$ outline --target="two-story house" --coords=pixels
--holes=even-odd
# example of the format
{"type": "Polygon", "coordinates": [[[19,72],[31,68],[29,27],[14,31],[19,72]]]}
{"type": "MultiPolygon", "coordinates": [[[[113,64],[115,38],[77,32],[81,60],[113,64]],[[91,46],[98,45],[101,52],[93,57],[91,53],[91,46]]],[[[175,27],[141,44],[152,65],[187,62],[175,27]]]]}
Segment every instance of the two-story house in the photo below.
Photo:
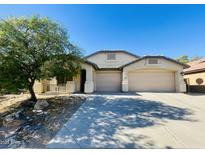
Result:
{"type": "Polygon", "coordinates": [[[107,49],[102,51],[98,51],[84,58],[87,60],[82,65],[82,69],[78,75],[72,79],[66,79],[60,80],[55,78],[49,81],[36,82],[34,88],[36,92],[41,93],[47,91],[52,91],[54,92],[59,91],[63,91],[68,93],[79,92],[91,93],[96,92],[127,92],[131,91],[138,92],[186,92],[186,86],[182,74],[185,65],[182,64],[170,58],[162,56],[148,56],[140,57],[126,51],[120,50],[108,51],[107,49]]]}

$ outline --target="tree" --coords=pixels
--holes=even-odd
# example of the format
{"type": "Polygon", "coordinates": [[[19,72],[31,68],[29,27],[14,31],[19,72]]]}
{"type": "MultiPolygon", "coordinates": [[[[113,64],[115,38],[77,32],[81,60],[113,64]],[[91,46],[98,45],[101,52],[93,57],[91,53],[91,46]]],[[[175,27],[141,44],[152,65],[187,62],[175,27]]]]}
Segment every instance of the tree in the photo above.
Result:
{"type": "Polygon", "coordinates": [[[68,37],[66,31],[62,28],[56,23],[52,21],[45,17],[42,18],[35,16],[28,18],[22,17],[18,18],[14,17],[4,20],[0,20],[0,83],[1,87],[5,82],[5,85],[12,85],[15,87],[19,86],[29,90],[31,97],[32,101],[37,101],[37,99],[33,89],[33,87],[35,80],[49,79],[57,75],[64,75],[71,76],[75,75],[80,67],[81,59],[81,55],[79,49],[75,46],[69,42],[68,37]],[[61,71],[61,74],[58,72],[61,71]]]}
{"type": "Polygon", "coordinates": [[[77,48],[71,44],[68,47],[69,51],[73,51],[68,54],[60,54],[53,56],[50,60],[46,61],[41,69],[43,69],[40,71],[44,72],[43,74],[45,79],[46,78],[48,79],[51,77],[55,77],[53,76],[60,77],[72,77],[78,74],[81,67],[81,65],[80,65],[83,61],[83,60],[78,48],[77,48]]]}
{"type": "Polygon", "coordinates": [[[199,60],[205,58],[202,56],[193,56],[190,61],[194,61],[199,60]]]}
{"type": "Polygon", "coordinates": [[[185,64],[189,62],[189,59],[187,55],[183,55],[175,59],[179,62],[185,64]]]}
{"type": "Polygon", "coordinates": [[[23,78],[19,70],[15,70],[15,64],[8,61],[5,60],[7,59],[2,59],[1,57],[0,61],[1,65],[0,63],[0,94],[3,93],[15,93],[19,92],[19,89],[23,89],[25,86],[24,87],[24,82],[18,82],[23,78]]]}

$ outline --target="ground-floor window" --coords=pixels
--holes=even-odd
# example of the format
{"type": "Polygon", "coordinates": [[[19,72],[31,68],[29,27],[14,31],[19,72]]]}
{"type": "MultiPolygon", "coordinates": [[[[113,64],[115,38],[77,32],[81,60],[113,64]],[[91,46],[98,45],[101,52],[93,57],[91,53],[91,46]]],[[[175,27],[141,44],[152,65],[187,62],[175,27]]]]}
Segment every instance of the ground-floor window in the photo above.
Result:
{"type": "Polygon", "coordinates": [[[58,76],[60,77],[56,77],[57,81],[57,84],[60,85],[66,85],[67,81],[73,81],[73,77],[72,77],[58,76]]]}

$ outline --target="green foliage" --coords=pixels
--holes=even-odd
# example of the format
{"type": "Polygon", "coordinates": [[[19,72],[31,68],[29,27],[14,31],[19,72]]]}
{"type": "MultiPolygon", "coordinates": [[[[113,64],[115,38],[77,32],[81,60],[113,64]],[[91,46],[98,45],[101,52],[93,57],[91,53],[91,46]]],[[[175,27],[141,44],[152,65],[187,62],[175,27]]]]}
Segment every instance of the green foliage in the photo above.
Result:
{"type": "Polygon", "coordinates": [[[68,37],[66,31],[57,24],[58,23],[53,22],[47,18],[42,18],[34,16],[30,18],[19,17],[21,18],[12,17],[5,20],[0,20],[0,83],[0,88],[8,88],[10,84],[12,87],[21,88],[25,88],[29,90],[32,96],[32,99],[36,100],[33,90],[34,81],[53,77],[57,75],[65,75],[72,76],[76,74],[76,70],[80,68],[81,55],[79,50],[73,45],[69,42],[68,37]]]}
{"type": "Polygon", "coordinates": [[[24,89],[25,86],[23,81],[24,77],[21,74],[20,70],[18,69],[16,69],[15,63],[12,61],[6,58],[2,58],[2,56],[0,56],[1,60],[0,58],[0,93],[16,93],[20,92],[20,90],[24,89]],[[21,81],[23,82],[20,82],[21,81]]]}
{"type": "Polygon", "coordinates": [[[189,62],[189,59],[187,55],[182,55],[184,56],[177,57],[179,58],[175,59],[181,63],[185,64],[189,62]]]}
{"type": "Polygon", "coordinates": [[[45,62],[41,69],[42,73],[43,71],[42,77],[47,79],[55,76],[64,77],[72,77],[77,75],[78,74],[80,69],[80,65],[83,61],[82,57],[81,59],[81,54],[80,52],[77,48],[72,45],[69,46],[73,46],[72,48],[72,52],[70,52],[66,54],[61,54],[54,56],[49,60],[45,62]]]}

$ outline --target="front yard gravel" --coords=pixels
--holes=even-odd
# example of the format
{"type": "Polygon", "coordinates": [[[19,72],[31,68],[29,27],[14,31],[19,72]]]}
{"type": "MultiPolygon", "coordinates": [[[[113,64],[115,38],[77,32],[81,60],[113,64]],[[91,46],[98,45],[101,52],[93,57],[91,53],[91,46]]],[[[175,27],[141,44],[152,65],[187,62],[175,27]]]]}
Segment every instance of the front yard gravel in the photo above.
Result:
{"type": "Polygon", "coordinates": [[[57,96],[59,97],[48,98],[46,99],[50,105],[42,111],[41,110],[36,112],[33,107],[32,103],[27,101],[23,101],[18,107],[13,107],[11,106],[9,111],[0,114],[0,148],[45,148],[45,146],[56,134],[63,126],[68,120],[78,109],[81,106],[85,99],[85,97],[81,96],[57,96]]]}

